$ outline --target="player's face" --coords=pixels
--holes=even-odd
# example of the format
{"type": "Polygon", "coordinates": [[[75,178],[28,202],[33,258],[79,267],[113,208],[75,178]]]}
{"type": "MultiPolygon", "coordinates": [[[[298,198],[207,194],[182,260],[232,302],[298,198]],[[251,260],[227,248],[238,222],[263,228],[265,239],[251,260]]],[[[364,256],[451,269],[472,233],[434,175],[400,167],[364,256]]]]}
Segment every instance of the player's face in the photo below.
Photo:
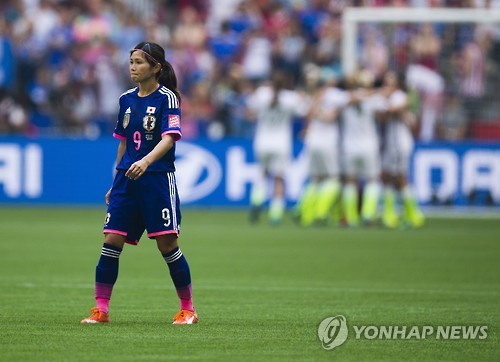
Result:
{"type": "Polygon", "coordinates": [[[155,70],[156,66],[154,67],[149,64],[145,58],[145,56],[141,51],[136,51],[130,56],[130,60],[129,69],[132,82],[139,83],[146,82],[150,80],[155,78],[155,70]]]}

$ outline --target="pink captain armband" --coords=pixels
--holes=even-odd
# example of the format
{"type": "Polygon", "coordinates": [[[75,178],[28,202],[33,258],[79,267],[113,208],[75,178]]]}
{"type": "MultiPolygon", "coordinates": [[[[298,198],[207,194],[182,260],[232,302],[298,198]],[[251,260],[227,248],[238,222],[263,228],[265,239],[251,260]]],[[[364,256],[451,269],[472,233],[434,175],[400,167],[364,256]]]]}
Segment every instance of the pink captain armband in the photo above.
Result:
{"type": "Polygon", "coordinates": [[[113,137],[118,139],[121,140],[125,140],[126,138],[126,137],[116,133],[113,133],[113,137]]]}

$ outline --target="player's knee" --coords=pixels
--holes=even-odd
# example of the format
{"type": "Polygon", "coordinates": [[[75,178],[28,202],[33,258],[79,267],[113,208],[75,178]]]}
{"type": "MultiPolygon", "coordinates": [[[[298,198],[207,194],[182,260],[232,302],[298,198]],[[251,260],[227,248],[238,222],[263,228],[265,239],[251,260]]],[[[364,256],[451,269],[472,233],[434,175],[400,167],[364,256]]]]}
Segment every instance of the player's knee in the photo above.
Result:
{"type": "Polygon", "coordinates": [[[123,248],[123,247],[125,243],[125,236],[120,235],[111,233],[106,233],[105,236],[105,243],[108,244],[121,248],[123,248]]]}
{"type": "Polygon", "coordinates": [[[166,235],[161,235],[157,237],[156,236],[157,245],[158,249],[162,254],[167,253],[174,249],[178,246],[177,240],[178,238],[176,234],[164,234],[166,235]]]}

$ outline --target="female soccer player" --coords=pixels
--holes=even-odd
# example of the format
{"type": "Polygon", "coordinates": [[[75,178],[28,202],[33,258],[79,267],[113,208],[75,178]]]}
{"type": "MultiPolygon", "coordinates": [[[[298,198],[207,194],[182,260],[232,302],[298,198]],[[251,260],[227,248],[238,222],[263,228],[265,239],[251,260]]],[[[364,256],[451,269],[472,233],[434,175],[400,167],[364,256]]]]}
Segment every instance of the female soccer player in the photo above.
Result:
{"type": "Polygon", "coordinates": [[[334,205],[339,197],[341,190],[341,185],[339,177],[340,171],[338,116],[350,100],[349,93],[336,87],[334,78],[326,80],[320,80],[314,93],[311,105],[307,117],[307,123],[304,142],[306,154],[308,158],[308,171],[310,179],[306,186],[305,190],[296,207],[296,217],[299,217],[302,225],[307,226],[315,222],[322,224],[327,223],[334,205]]]}
{"type": "Polygon", "coordinates": [[[269,209],[269,219],[272,224],[277,224],[282,221],[286,207],[285,194],[285,176],[292,154],[292,123],[295,116],[304,116],[307,112],[307,106],[303,98],[298,92],[286,89],[286,78],[284,73],[276,71],[270,84],[264,84],[258,87],[249,97],[247,104],[249,110],[256,120],[256,127],[254,139],[254,151],[259,163],[259,180],[253,184],[251,192],[251,207],[250,220],[256,223],[268,195],[267,184],[270,179],[273,184],[273,189],[269,209]]]}
{"type": "Polygon", "coordinates": [[[351,90],[351,103],[344,108],[342,120],[342,136],[341,149],[343,160],[343,169],[345,180],[343,191],[343,205],[348,226],[359,226],[358,201],[358,185],[364,181],[362,196],[361,218],[364,223],[369,225],[375,221],[377,210],[379,191],[380,165],[379,146],[379,138],[377,130],[377,114],[385,108],[385,98],[372,90],[373,80],[362,71],[352,79],[348,79],[351,90]]]}
{"type": "Polygon", "coordinates": [[[108,308],[113,288],[118,276],[119,258],[125,243],[137,244],[145,229],[150,239],[156,239],[157,246],[169,268],[170,274],[180,299],[180,311],[173,317],[173,324],[192,324],[198,321],[197,313],[193,307],[190,270],[187,262],[177,243],[181,220],[181,215],[174,171],[175,142],[181,138],[180,117],[180,95],[177,89],[177,79],[171,64],[165,60],[165,53],[163,48],[157,44],[149,42],[140,42],[130,53],[130,62],[129,69],[131,78],[138,86],[120,95],[118,120],[113,136],[120,140],[116,158],[117,171],[111,188],[105,197],[108,207],[104,227],[105,240],[96,269],[95,280],[95,297],[97,304],[91,311],[91,315],[80,323],[102,323],[109,322],[108,308]]]}
{"type": "Polygon", "coordinates": [[[408,181],[408,173],[411,155],[414,147],[414,143],[411,128],[417,124],[408,109],[408,96],[402,89],[396,73],[388,72],[384,78],[384,87],[382,92],[387,99],[387,108],[383,117],[385,125],[384,142],[382,157],[382,179],[384,186],[384,212],[381,220],[385,226],[391,228],[398,226],[400,220],[396,208],[396,190],[400,195],[404,205],[403,222],[412,227],[419,227],[424,224],[425,218],[418,205],[408,181]]]}

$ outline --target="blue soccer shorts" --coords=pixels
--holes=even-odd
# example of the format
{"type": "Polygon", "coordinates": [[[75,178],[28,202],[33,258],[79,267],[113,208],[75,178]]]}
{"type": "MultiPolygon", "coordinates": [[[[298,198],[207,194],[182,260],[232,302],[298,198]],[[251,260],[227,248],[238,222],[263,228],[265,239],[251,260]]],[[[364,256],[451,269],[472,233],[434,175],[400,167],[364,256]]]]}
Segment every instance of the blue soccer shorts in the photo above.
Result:
{"type": "Polygon", "coordinates": [[[125,176],[125,170],[118,170],[113,183],[103,231],[105,233],[112,233],[125,236],[127,243],[137,244],[145,230],[147,230],[147,236],[151,239],[164,234],[174,234],[179,235],[180,231],[181,215],[175,177],[174,172],[146,172],[138,180],[131,180],[125,176]]]}

